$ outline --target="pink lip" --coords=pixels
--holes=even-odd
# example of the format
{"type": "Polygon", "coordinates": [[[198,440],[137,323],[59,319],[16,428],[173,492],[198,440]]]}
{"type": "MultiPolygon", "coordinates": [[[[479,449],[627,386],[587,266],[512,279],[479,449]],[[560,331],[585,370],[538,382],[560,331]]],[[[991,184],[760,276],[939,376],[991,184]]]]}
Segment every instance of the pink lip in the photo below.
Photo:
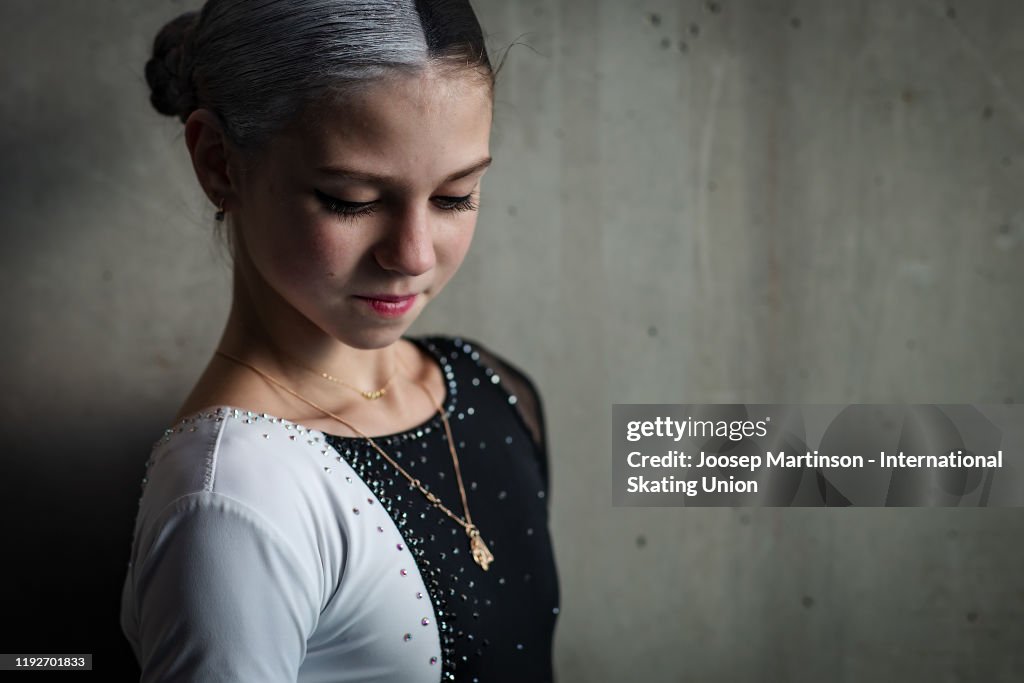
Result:
{"type": "Polygon", "coordinates": [[[402,295],[376,294],[372,294],[370,295],[357,295],[359,298],[382,301],[393,302],[400,302],[411,298],[415,298],[416,294],[402,295]]]}
{"type": "Polygon", "coordinates": [[[400,317],[410,310],[413,306],[417,296],[416,294],[404,296],[384,295],[375,295],[369,296],[357,296],[356,298],[366,302],[376,313],[384,317],[400,317]]]}

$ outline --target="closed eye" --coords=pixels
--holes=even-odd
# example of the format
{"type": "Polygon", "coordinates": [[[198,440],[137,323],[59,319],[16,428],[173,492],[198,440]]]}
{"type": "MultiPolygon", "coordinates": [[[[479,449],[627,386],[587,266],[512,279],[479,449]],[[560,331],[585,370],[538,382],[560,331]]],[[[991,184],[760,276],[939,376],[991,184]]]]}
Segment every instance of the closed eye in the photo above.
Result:
{"type": "Polygon", "coordinates": [[[376,210],[377,202],[351,202],[339,199],[326,194],[318,190],[314,190],[315,194],[327,210],[342,216],[349,217],[367,215],[376,210]]]}
{"type": "MultiPolygon", "coordinates": [[[[356,217],[368,215],[376,211],[380,204],[380,201],[360,202],[353,202],[342,200],[326,194],[318,190],[314,190],[316,196],[328,211],[344,217],[356,217]]],[[[434,201],[442,210],[456,212],[478,210],[478,205],[474,200],[476,193],[472,192],[464,196],[440,196],[434,197],[434,201]]]]}
{"type": "Polygon", "coordinates": [[[459,197],[438,197],[434,198],[440,203],[441,208],[452,211],[470,211],[475,210],[479,207],[473,200],[476,193],[472,193],[459,197]]]}

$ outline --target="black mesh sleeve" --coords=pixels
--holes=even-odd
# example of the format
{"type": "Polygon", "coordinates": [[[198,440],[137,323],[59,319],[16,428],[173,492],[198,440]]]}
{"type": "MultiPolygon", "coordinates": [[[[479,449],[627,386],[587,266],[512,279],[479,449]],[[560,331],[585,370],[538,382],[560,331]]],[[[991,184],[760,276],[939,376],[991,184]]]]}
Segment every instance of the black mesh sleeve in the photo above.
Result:
{"type": "Polygon", "coordinates": [[[473,340],[466,340],[480,353],[480,361],[499,375],[506,389],[516,397],[515,408],[532,438],[537,451],[545,488],[547,490],[549,473],[547,447],[547,437],[542,400],[539,392],[529,376],[510,362],[500,357],[488,348],[473,340]]]}

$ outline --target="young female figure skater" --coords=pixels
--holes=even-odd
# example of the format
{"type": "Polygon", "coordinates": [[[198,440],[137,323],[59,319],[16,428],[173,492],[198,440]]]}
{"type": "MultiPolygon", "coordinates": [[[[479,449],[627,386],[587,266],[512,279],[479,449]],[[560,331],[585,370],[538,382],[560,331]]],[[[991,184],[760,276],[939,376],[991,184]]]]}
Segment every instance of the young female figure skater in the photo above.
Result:
{"type": "Polygon", "coordinates": [[[456,272],[472,241],[482,177],[488,166],[494,76],[476,17],[466,0],[208,0],[200,12],[182,14],[159,33],[146,72],[156,110],[180,118],[198,182],[227,228],[234,269],[232,308],[217,350],[171,426],[156,443],[147,464],[122,600],[121,625],[137,656],[144,681],[271,683],[283,682],[551,681],[551,644],[558,607],[558,585],[547,521],[547,457],[541,401],[529,377],[478,342],[455,336],[403,337],[403,333],[456,272]]]}

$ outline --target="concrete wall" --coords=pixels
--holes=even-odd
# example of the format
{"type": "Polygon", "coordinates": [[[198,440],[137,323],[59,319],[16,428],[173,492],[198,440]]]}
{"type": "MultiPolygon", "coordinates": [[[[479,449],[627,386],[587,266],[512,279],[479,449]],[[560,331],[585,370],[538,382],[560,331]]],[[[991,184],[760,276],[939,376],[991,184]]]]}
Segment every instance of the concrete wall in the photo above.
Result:
{"type": "MultiPolygon", "coordinates": [[[[855,1],[475,0],[494,49],[516,42],[501,73],[492,154],[476,241],[463,270],[411,330],[476,336],[530,372],[543,392],[551,442],[553,527],[564,602],[555,642],[561,681],[1016,681],[1024,678],[1024,519],[1019,510],[612,509],[610,502],[610,412],[614,402],[1024,402],[1024,201],[1024,5],[1006,0],[965,3],[855,1]]],[[[5,562],[12,618],[23,626],[4,651],[78,650],[102,653],[111,672],[129,655],[116,630],[117,605],[144,459],[210,355],[229,304],[228,270],[211,236],[212,211],[192,175],[179,124],[150,110],[142,69],[157,28],[191,4],[170,0],[5,0],[0,6],[0,169],[0,301],[8,320],[0,345],[6,391],[0,396],[13,561],[5,562]]]]}

